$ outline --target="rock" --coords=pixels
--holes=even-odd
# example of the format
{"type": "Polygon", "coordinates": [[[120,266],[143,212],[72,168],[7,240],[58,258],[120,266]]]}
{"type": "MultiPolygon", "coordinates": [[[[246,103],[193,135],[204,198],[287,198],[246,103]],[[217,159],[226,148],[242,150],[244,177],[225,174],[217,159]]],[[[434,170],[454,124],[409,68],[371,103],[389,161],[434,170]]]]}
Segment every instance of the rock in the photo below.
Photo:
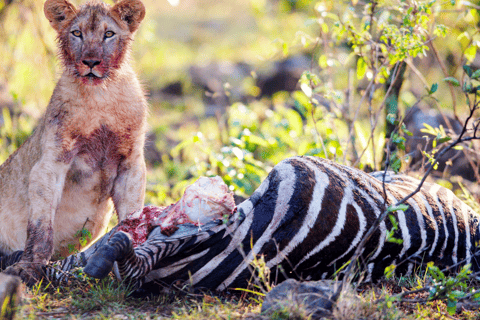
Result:
{"type": "Polygon", "coordinates": [[[292,279],[288,279],[275,287],[267,294],[262,305],[261,312],[267,314],[289,311],[295,314],[289,314],[289,318],[295,319],[310,316],[312,320],[330,316],[333,308],[334,302],[330,299],[337,289],[340,283],[332,280],[328,280],[301,282],[292,279]]]}
{"type": "Polygon", "coordinates": [[[261,91],[261,96],[266,96],[270,97],[277,92],[282,91],[292,92],[299,89],[299,85],[298,82],[303,72],[311,68],[311,59],[304,55],[296,55],[275,63],[272,71],[267,74],[260,74],[257,85],[261,91]]]}
{"type": "Polygon", "coordinates": [[[16,307],[20,300],[23,287],[21,280],[19,277],[7,275],[0,272],[0,319],[13,319],[16,311],[16,307]]]}
{"type": "Polygon", "coordinates": [[[161,90],[162,93],[167,95],[176,96],[183,96],[183,85],[181,81],[177,81],[170,83],[163,88],[161,90]]]}
{"type": "MultiPolygon", "coordinates": [[[[416,106],[407,112],[404,122],[408,130],[412,132],[413,136],[406,136],[407,140],[405,146],[407,151],[412,157],[411,165],[412,169],[418,169],[421,165],[423,159],[422,150],[431,151],[432,147],[432,140],[434,137],[421,131],[424,127],[425,123],[435,128],[442,125],[447,133],[459,134],[462,129],[462,124],[448,114],[446,117],[452,126],[453,132],[451,132],[443,116],[434,110],[425,110],[416,106]],[[429,136],[429,141],[428,145],[425,136],[429,136]]],[[[470,148],[468,144],[462,144],[466,151],[451,150],[446,153],[439,162],[438,169],[439,172],[447,171],[452,176],[457,175],[471,181],[476,181],[474,170],[470,163],[470,159],[477,167],[478,164],[476,152],[479,147],[477,143],[472,142],[470,148]]],[[[425,161],[427,169],[430,165],[425,161]]]]}
{"type": "Polygon", "coordinates": [[[189,74],[192,80],[192,84],[197,87],[201,88],[204,92],[203,100],[206,108],[205,116],[215,116],[224,114],[228,106],[235,101],[242,101],[246,95],[242,87],[242,83],[244,79],[250,76],[251,71],[251,67],[244,63],[233,63],[229,61],[221,61],[203,65],[197,65],[189,67],[189,74]]]}

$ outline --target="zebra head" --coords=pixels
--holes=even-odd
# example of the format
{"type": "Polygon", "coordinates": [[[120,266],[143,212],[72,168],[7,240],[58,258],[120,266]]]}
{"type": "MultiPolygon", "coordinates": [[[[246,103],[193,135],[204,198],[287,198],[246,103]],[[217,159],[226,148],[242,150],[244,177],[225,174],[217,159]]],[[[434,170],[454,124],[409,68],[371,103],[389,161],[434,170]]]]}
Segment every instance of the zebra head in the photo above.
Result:
{"type": "Polygon", "coordinates": [[[237,211],[227,220],[215,220],[198,227],[189,223],[178,225],[179,229],[171,236],[163,235],[159,227],[155,228],[149,235],[147,241],[135,248],[133,246],[132,238],[127,232],[119,231],[110,236],[107,243],[103,242],[95,249],[95,253],[89,257],[84,272],[89,276],[100,279],[108,275],[113,269],[119,280],[131,280],[140,281],[146,275],[153,270],[167,274],[174,272],[178,267],[191,261],[192,257],[198,257],[198,253],[202,253],[206,248],[210,248],[213,244],[230,235],[245,218],[245,212],[250,213],[252,203],[248,200],[238,206],[237,211]],[[184,255],[191,258],[183,259],[184,255]],[[114,269],[115,261],[118,268],[114,269]],[[169,261],[164,263],[165,259],[169,261]]]}

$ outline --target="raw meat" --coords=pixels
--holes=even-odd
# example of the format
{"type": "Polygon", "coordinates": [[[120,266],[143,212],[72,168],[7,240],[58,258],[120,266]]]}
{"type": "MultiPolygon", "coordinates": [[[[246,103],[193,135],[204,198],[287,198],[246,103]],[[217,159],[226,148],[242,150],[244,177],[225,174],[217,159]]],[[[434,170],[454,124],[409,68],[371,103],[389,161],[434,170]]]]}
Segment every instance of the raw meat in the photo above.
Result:
{"type": "Polygon", "coordinates": [[[118,225],[117,231],[124,231],[130,234],[133,239],[133,245],[135,247],[146,241],[148,235],[154,227],[159,226],[162,233],[168,236],[172,235],[178,228],[178,224],[190,223],[199,226],[213,220],[229,217],[236,209],[233,197],[233,193],[229,191],[228,187],[219,176],[211,178],[201,177],[195,183],[187,187],[181,199],[176,203],[166,207],[147,206],[140,210],[135,211],[118,225]]]}

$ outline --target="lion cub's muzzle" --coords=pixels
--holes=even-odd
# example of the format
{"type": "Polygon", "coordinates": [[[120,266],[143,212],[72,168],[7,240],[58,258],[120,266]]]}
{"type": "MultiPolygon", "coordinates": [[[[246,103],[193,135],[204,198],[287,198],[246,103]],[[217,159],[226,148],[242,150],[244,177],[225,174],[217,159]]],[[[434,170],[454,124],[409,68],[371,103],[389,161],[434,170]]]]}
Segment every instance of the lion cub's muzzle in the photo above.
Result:
{"type": "Polygon", "coordinates": [[[98,59],[83,59],[78,65],[78,69],[79,73],[82,78],[83,82],[87,84],[98,84],[102,82],[103,78],[105,78],[105,71],[102,65],[102,60],[98,59]]]}

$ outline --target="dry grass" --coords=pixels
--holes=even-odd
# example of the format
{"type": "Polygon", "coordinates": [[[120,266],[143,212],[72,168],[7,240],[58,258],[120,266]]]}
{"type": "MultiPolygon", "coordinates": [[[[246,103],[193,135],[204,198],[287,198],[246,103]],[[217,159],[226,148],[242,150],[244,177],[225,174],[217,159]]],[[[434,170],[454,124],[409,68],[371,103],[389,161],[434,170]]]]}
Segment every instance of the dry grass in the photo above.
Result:
{"type": "MultiPolygon", "coordinates": [[[[112,279],[106,279],[100,282],[90,281],[73,283],[66,286],[58,286],[42,283],[32,288],[26,289],[22,303],[19,307],[15,319],[206,319],[256,319],[260,320],[275,319],[308,319],[308,313],[300,306],[287,305],[282,309],[267,315],[260,314],[262,296],[253,294],[246,295],[241,292],[217,293],[189,293],[174,291],[155,296],[146,296],[139,298],[130,296],[131,290],[119,284],[112,279]]],[[[350,292],[342,295],[332,314],[333,319],[343,320],[372,319],[460,319],[471,320],[480,318],[479,309],[462,310],[453,316],[448,316],[445,303],[436,301],[420,304],[410,303],[406,304],[372,303],[377,299],[389,297],[411,287],[403,278],[359,287],[356,293],[350,292]]],[[[408,298],[423,298],[423,293],[408,298]]],[[[414,284],[415,280],[409,281],[414,284]]]]}

